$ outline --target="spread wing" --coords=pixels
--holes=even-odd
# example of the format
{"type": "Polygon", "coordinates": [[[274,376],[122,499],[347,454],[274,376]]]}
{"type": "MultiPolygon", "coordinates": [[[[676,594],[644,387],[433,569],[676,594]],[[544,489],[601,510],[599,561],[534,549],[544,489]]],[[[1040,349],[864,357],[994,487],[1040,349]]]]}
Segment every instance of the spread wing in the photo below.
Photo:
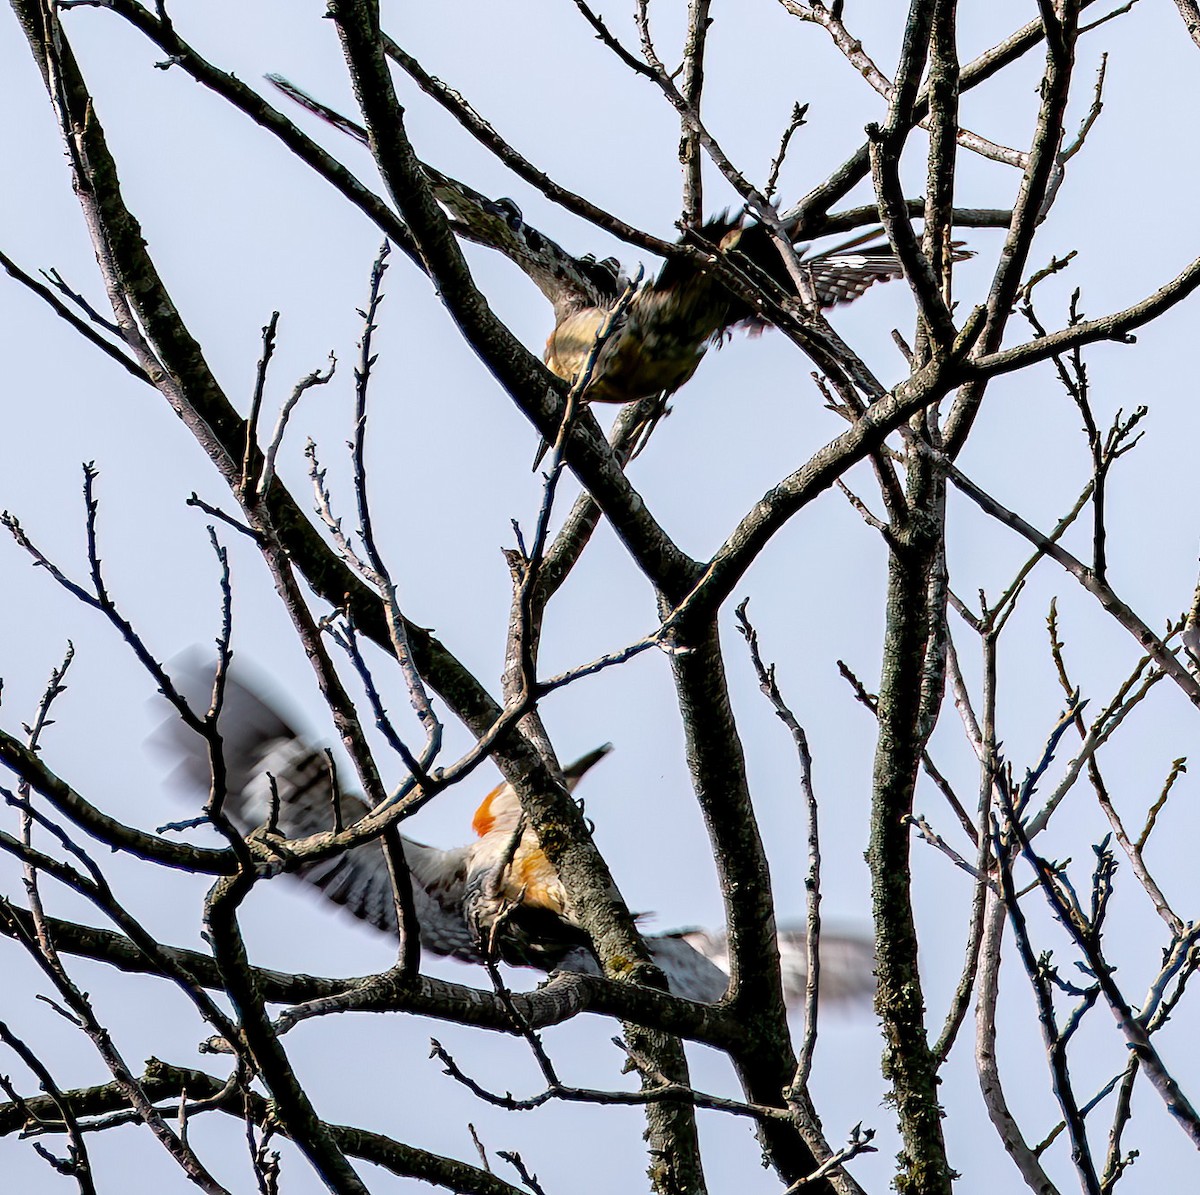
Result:
{"type": "Polygon", "coordinates": [[[806,261],[819,305],[826,308],[856,300],[877,282],[885,282],[902,276],[903,271],[898,259],[888,246],[878,245],[850,254],[832,252],[811,258],[806,261]]]}
{"type": "MultiPolygon", "coordinates": [[[[220,722],[227,773],[226,813],[246,833],[267,823],[275,790],[278,795],[277,829],[287,838],[299,838],[333,829],[333,788],[328,756],[305,743],[274,708],[239,682],[229,680],[220,722]]],[[[480,952],[461,914],[466,848],[445,851],[401,838],[413,879],[413,892],[423,947],[434,953],[480,962],[480,952]]],[[[298,874],[352,914],[395,936],[396,922],[390,879],[382,849],[377,842],[369,842],[302,870],[298,874]]],[[[161,736],[178,763],[176,775],[196,795],[207,794],[210,780],[207,756],[202,740],[175,719],[165,725],[161,736]]],[[[350,825],[368,811],[363,799],[342,792],[339,799],[342,825],[350,825]]]]}
{"type": "MultiPolygon", "coordinates": [[[[899,259],[886,242],[876,241],[883,229],[877,227],[818,254],[805,258],[820,307],[829,307],[854,301],[875,283],[902,277],[903,270],[899,259]]],[[[975,255],[961,240],[950,244],[950,256],[955,263],[966,260],[975,255]]]]}

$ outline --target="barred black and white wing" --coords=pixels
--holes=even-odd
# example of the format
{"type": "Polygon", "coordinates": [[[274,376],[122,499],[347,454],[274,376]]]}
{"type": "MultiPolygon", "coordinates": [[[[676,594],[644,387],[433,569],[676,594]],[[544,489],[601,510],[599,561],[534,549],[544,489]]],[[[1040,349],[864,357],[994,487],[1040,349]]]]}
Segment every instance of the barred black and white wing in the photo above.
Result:
{"type": "MultiPolygon", "coordinates": [[[[877,282],[885,282],[903,276],[903,268],[898,257],[886,242],[865,244],[877,237],[880,230],[874,229],[814,256],[804,259],[812,280],[817,301],[823,309],[855,301],[877,282]]],[[[965,260],[974,255],[963,242],[955,241],[950,245],[950,252],[955,263],[965,260]]]]}
{"type": "Polygon", "coordinates": [[[885,282],[902,276],[903,271],[898,259],[888,246],[875,246],[853,253],[831,253],[813,257],[805,262],[812,280],[815,296],[820,307],[827,308],[855,301],[877,282],[885,282]]]}
{"type": "MultiPolygon", "coordinates": [[[[227,776],[225,810],[233,822],[245,833],[267,824],[277,795],[276,827],[284,838],[302,838],[334,828],[332,779],[327,755],[304,742],[273,707],[238,681],[228,681],[220,723],[227,776]]],[[[462,917],[466,847],[444,851],[401,838],[413,881],[413,893],[423,947],[434,953],[480,962],[480,952],[462,917]]],[[[395,936],[397,929],[390,877],[380,844],[371,841],[301,870],[299,876],[357,917],[395,936]]],[[[206,795],[209,785],[208,757],[201,739],[176,720],[165,725],[162,736],[178,763],[176,775],[196,796],[206,795]]],[[[367,813],[365,801],[352,794],[340,793],[340,823],[347,827],[367,813]]]]}

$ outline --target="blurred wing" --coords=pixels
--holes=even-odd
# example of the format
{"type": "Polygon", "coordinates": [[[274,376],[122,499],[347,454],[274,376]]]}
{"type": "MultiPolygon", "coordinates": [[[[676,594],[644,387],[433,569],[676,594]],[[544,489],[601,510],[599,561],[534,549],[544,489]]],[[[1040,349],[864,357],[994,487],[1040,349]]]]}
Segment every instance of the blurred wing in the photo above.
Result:
{"type": "MultiPolygon", "coordinates": [[[[874,995],[876,985],[874,971],[875,963],[873,943],[867,937],[851,933],[837,933],[822,929],[820,937],[820,998],[823,1005],[863,1003],[870,1000],[874,995]]],[[[786,925],[777,930],[785,999],[790,1008],[802,1005],[807,977],[807,936],[804,928],[786,925]]]]}
{"type": "Polygon", "coordinates": [[[652,958],[666,974],[670,990],[673,994],[689,999],[704,1002],[714,1002],[724,997],[729,981],[728,972],[713,959],[698,949],[683,937],[668,934],[646,938],[652,958]]]}
{"type": "MultiPolygon", "coordinates": [[[[652,960],[659,966],[667,979],[671,994],[694,1001],[712,1003],[722,998],[728,986],[728,974],[681,937],[672,934],[660,935],[644,935],[652,960]]],[[[603,971],[593,952],[585,947],[576,946],[564,954],[557,964],[555,970],[602,977],[603,971]]]]}
{"type": "MultiPolygon", "coordinates": [[[[239,682],[229,680],[220,722],[228,780],[225,811],[244,834],[266,824],[270,815],[273,787],[278,796],[277,828],[285,838],[300,838],[334,828],[330,766],[324,753],[307,745],[272,707],[239,682]]],[[[462,914],[466,848],[444,851],[401,838],[412,875],[414,902],[425,949],[476,962],[481,957],[462,914]]],[[[390,879],[381,845],[369,842],[295,873],[354,915],[395,936],[396,922],[390,879]]],[[[204,743],[176,719],[165,725],[162,736],[178,762],[177,774],[194,793],[208,793],[209,771],[204,743]]],[[[368,811],[364,801],[353,794],[339,796],[342,824],[349,826],[368,811]]],[[[196,688],[205,684],[196,673],[196,688]]]]}
{"type": "Polygon", "coordinates": [[[348,136],[364,145],[369,144],[369,137],[365,128],[318,100],[277,73],[269,73],[265,77],[271,84],[297,104],[348,136]]]}
{"type": "MultiPolygon", "coordinates": [[[[871,998],[875,990],[873,945],[861,935],[823,931],[821,935],[820,997],[823,1005],[860,1003],[871,998]]],[[[803,927],[784,925],[777,933],[780,956],[782,985],[785,1002],[790,1010],[797,1010],[803,1006],[807,976],[807,936],[803,927]]],[[[664,941],[672,938],[702,956],[727,979],[729,962],[725,932],[714,933],[703,930],[686,930],[664,937],[664,941]]]]}

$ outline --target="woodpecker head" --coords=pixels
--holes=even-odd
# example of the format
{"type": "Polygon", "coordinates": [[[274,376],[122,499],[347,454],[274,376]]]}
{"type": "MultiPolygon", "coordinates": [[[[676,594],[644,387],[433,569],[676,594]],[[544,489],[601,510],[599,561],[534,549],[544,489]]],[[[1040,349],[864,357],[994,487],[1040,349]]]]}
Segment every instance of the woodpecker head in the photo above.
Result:
{"type": "MultiPolygon", "coordinates": [[[[521,815],[521,808],[515,792],[508,783],[503,783],[488,793],[476,811],[472,820],[472,827],[477,837],[481,839],[494,833],[508,835],[515,831],[521,815]]],[[[613,749],[611,743],[605,743],[565,767],[563,773],[569,792],[573,792],[581,777],[613,749]]]]}
{"type": "Polygon", "coordinates": [[[509,784],[503,783],[487,794],[473,816],[472,827],[477,837],[483,839],[494,831],[509,834],[515,830],[521,811],[520,806],[515,793],[509,784]]]}

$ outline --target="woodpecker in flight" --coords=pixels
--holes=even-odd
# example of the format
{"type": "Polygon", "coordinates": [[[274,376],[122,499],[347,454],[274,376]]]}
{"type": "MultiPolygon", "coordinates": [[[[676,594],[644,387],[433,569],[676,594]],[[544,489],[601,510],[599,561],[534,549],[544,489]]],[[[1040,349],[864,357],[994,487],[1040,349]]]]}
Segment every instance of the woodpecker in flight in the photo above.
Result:
{"type": "MultiPolygon", "coordinates": [[[[691,261],[671,258],[654,278],[638,287],[600,351],[583,395],[586,400],[621,403],[656,397],[661,404],[691,378],[708,348],[734,327],[763,328],[766,321],[730,291],[718,278],[691,261]]],[[[630,283],[615,258],[575,257],[526,222],[512,199],[492,200],[426,165],[434,195],[451,215],[453,228],[463,236],[505,254],[530,277],[554,307],[555,322],[543,358],[551,373],[573,383],[596,342],[598,332],[630,283]]],[[[887,244],[863,244],[877,236],[877,229],[837,248],[799,260],[820,309],[851,302],[876,283],[903,276],[900,261],[887,244]]],[[[767,227],[720,215],[698,229],[691,241],[720,253],[754,277],[767,278],[793,297],[797,288],[767,227]]],[[[277,75],[268,75],[273,84],[301,106],[364,144],[369,140],[364,129],[277,75]]],[[[956,257],[968,256],[955,246],[956,257]]]]}
{"type": "MultiPolygon", "coordinates": [[[[400,837],[410,873],[422,948],[476,964],[496,955],[512,965],[600,974],[600,969],[562,883],[531,829],[524,827],[517,795],[506,782],[493,789],[477,808],[472,823],[474,840],[446,850],[400,837]]],[[[277,803],[275,826],[283,838],[299,838],[333,829],[333,795],[326,753],[303,740],[271,705],[241,682],[230,679],[220,720],[226,771],[225,813],[246,834],[267,824],[277,803]]],[[[355,916],[394,936],[397,928],[391,881],[381,845],[373,840],[302,870],[298,875],[355,916]]],[[[697,929],[643,935],[653,959],[663,971],[673,994],[708,1003],[722,998],[729,980],[724,934],[697,929]]],[[[821,944],[821,992],[824,1003],[868,999],[874,989],[872,946],[860,935],[823,933],[821,944]]],[[[167,748],[178,762],[178,777],[194,794],[207,794],[210,778],[207,748],[176,719],[164,727],[167,748]]],[[[778,932],[786,1001],[795,1008],[803,1001],[806,969],[805,931],[782,926],[778,932]]],[[[607,743],[563,770],[570,790],[612,748],[607,743]]],[[[361,796],[339,795],[342,825],[349,826],[369,811],[361,796]]]]}

